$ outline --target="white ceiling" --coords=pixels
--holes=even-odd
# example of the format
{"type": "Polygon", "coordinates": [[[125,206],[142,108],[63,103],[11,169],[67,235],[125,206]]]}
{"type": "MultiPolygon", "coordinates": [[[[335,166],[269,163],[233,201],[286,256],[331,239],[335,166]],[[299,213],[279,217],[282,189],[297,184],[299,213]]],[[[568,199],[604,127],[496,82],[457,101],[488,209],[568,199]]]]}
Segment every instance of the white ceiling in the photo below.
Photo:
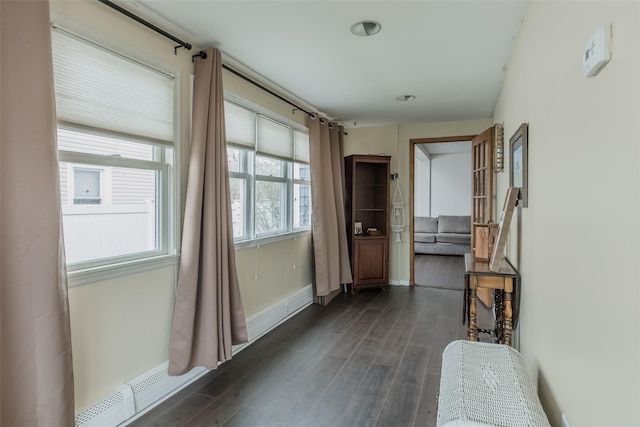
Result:
{"type": "Polygon", "coordinates": [[[432,143],[416,144],[416,147],[421,151],[428,157],[433,155],[446,154],[467,153],[471,153],[471,141],[460,141],[458,142],[432,143]]]}
{"type": "Polygon", "coordinates": [[[136,0],[118,2],[144,18],[161,25],[164,29],[197,46],[219,48],[230,63],[263,77],[263,82],[297,96],[295,100],[351,127],[402,123],[458,120],[491,117],[513,46],[527,7],[526,0],[421,1],[211,1],[136,0]],[[365,19],[379,21],[383,28],[377,35],[365,38],[352,35],[349,30],[352,24],[365,19]],[[415,94],[416,100],[402,103],[395,100],[398,95],[415,94]]]}

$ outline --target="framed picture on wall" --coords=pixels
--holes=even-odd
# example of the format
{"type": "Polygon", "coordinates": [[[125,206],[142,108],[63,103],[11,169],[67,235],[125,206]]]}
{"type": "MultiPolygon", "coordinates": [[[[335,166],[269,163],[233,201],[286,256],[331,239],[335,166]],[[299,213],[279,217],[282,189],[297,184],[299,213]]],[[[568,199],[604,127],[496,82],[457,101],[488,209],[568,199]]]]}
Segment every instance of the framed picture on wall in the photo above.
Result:
{"type": "Polygon", "coordinates": [[[523,122],[510,139],[511,150],[510,151],[510,186],[520,188],[518,206],[524,207],[528,207],[528,124],[523,122]]]}

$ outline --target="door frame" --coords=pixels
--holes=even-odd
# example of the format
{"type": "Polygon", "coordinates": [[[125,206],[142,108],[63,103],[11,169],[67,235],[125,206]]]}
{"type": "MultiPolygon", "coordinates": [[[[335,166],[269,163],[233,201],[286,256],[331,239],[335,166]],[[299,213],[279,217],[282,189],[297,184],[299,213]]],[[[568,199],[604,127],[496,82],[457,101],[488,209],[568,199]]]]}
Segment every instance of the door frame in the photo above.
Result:
{"type": "Polygon", "coordinates": [[[415,186],[414,182],[415,164],[415,149],[417,144],[442,143],[466,141],[470,141],[478,135],[474,134],[472,135],[467,135],[443,137],[423,138],[416,138],[410,139],[409,147],[410,151],[409,159],[410,163],[410,178],[409,182],[410,186],[409,193],[410,193],[409,212],[410,219],[409,224],[410,246],[409,250],[410,254],[410,273],[409,286],[415,286],[415,272],[414,231],[414,198],[415,186]]]}

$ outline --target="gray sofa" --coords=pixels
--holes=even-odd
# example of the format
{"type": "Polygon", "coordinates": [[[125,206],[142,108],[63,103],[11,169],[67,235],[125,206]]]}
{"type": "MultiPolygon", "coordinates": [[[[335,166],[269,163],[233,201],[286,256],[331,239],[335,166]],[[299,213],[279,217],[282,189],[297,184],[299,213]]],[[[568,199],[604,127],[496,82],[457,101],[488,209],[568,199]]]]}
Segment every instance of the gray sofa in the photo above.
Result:
{"type": "Polygon", "coordinates": [[[459,255],[463,255],[470,252],[471,228],[471,216],[453,216],[441,215],[437,217],[414,217],[414,252],[418,254],[459,255]]]}

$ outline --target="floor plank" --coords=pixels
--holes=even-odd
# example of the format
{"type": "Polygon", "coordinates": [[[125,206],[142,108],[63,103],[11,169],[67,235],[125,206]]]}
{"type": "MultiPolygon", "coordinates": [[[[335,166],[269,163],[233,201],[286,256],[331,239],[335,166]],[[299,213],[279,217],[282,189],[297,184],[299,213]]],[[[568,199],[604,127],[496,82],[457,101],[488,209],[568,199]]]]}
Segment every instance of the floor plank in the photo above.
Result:
{"type": "Polygon", "coordinates": [[[414,261],[414,281],[417,286],[424,286],[451,289],[462,290],[464,271],[464,260],[462,256],[429,255],[421,254],[415,254],[414,261]]]}
{"type": "Polygon", "coordinates": [[[413,425],[415,427],[436,426],[437,420],[437,400],[439,391],[440,375],[432,373],[427,373],[424,380],[420,397],[413,425]]]}
{"type": "Polygon", "coordinates": [[[131,424],[132,426],[141,425],[152,427],[176,427],[184,425],[202,410],[213,402],[215,398],[194,393],[189,393],[181,399],[168,402],[157,411],[152,418],[148,419],[146,422],[138,421],[131,424]]]}
{"type": "Polygon", "coordinates": [[[304,375],[300,375],[296,378],[288,381],[286,386],[283,390],[269,405],[269,412],[273,415],[278,417],[285,425],[293,427],[300,425],[299,420],[305,419],[306,415],[334,377],[344,364],[347,359],[327,354],[314,366],[307,371],[304,375]]]}
{"type": "Polygon", "coordinates": [[[338,427],[369,426],[374,426],[394,376],[396,368],[384,364],[373,363],[362,382],[356,390],[349,402],[347,407],[341,416],[334,425],[338,427]]]}
{"type": "Polygon", "coordinates": [[[430,348],[421,346],[411,345],[407,347],[386,399],[380,415],[375,426],[382,427],[390,426],[407,427],[411,427],[413,424],[426,371],[426,369],[430,356],[430,348]]]}
{"type": "Polygon", "coordinates": [[[357,351],[347,362],[343,364],[339,372],[334,377],[322,394],[312,407],[306,417],[309,424],[318,427],[329,427],[335,425],[336,420],[341,416],[364,377],[373,361],[375,354],[367,351],[357,351]]]}

